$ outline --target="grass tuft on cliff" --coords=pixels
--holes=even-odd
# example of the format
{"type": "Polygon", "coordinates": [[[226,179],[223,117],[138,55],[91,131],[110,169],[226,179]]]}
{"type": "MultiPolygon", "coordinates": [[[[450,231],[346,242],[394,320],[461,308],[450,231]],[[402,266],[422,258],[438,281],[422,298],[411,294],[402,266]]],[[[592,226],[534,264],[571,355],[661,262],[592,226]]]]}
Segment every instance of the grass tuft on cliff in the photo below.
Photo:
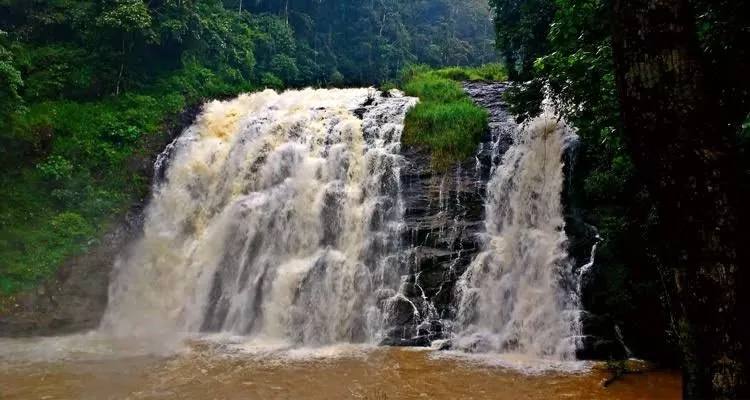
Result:
{"type": "Polygon", "coordinates": [[[431,152],[433,167],[439,170],[444,170],[469,157],[475,152],[483,134],[488,128],[488,113],[482,107],[475,105],[464,91],[460,82],[474,80],[498,81],[507,79],[504,68],[497,64],[490,64],[476,68],[465,68],[455,67],[433,70],[428,67],[419,65],[407,67],[400,75],[406,95],[420,97],[420,103],[410,110],[406,117],[402,142],[407,145],[427,147],[431,152]]]}

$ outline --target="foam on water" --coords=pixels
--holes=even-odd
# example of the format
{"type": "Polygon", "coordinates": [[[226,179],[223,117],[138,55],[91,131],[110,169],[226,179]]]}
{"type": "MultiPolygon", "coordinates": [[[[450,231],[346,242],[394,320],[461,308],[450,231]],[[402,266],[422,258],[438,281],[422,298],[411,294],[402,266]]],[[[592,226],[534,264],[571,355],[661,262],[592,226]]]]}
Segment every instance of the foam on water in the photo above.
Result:
{"type": "Polygon", "coordinates": [[[133,339],[100,334],[98,331],[66,336],[19,339],[0,339],[0,361],[13,363],[53,362],[76,361],[92,361],[155,356],[159,357],[175,355],[184,352],[187,348],[184,344],[176,342],[167,342],[160,340],[143,340],[143,338],[133,339]]]}
{"type": "Polygon", "coordinates": [[[430,358],[438,360],[455,360],[464,363],[506,369],[530,375],[554,373],[576,374],[589,372],[595,363],[588,361],[563,361],[546,358],[541,358],[521,353],[468,353],[464,351],[436,351],[430,354],[430,358]]]}
{"type": "Polygon", "coordinates": [[[164,178],[155,185],[153,197],[147,209],[143,236],[116,261],[115,276],[110,286],[110,300],[100,331],[123,337],[159,337],[176,342],[201,332],[276,339],[300,347],[319,347],[342,343],[378,343],[387,329],[389,305],[398,300],[397,292],[403,275],[408,274],[398,256],[403,228],[403,204],[400,187],[400,139],[406,112],[418,100],[393,93],[387,97],[372,89],[310,89],[280,93],[270,91],[240,96],[234,100],[209,102],[195,124],[176,140],[157,164],[164,178]]]}
{"type": "Polygon", "coordinates": [[[452,347],[475,353],[508,353],[560,361],[574,360],[580,332],[578,299],[573,284],[572,265],[568,258],[561,197],[564,183],[563,172],[563,157],[566,147],[575,137],[573,130],[549,111],[517,130],[513,143],[487,185],[485,249],[474,260],[461,277],[456,287],[457,310],[452,347]]]}

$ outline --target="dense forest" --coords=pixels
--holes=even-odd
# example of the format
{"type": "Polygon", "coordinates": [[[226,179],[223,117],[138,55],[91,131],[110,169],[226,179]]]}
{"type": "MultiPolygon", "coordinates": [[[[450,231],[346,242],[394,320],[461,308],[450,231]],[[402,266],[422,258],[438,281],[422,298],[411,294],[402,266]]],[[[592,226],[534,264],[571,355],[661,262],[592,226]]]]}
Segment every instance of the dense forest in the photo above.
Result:
{"type": "Polygon", "coordinates": [[[747,350],[741,342],[748,335],[738,320],[747,280],[741,241],[747,194],[750,127],[750,81],[747,73],[750,57],[746,44],[750,33],[745,17],[750,11],[747,1],[669,1],[543,0],[521,1],[493,0],[498,43],[511,77],[520,83],[509,96],[516,113],[523,119],[537,114],[545,94],[551,98],[557,110],[577,127],[584,143],[574,167],[569,202],[568,229],[573,237],[582,233],[575,230],[577,220],[596,226],[603,240],[596,258],[603,267],[595,270],[583,300],[588,313],[585,322],[588,332],[615,339],[623,330],[626,347],[641,356],[669,363],[681,363],[685,371],[684,395],[691,398],[744,398],[748,392],[747,350]]]}
{"type": "Polygon", "coordinates": [[[261,89],[309,86],[363,86],[384,84],[397,78],[399,70],[414,62],[434,66],[476,65],[496,60],[489,5],[483,0],[348,1],[126,0],[1,0],[0,5],[0,167],[0,256],[3,260],[0,276],[0,293],[12,293],[47,276],[67,256],[85,251],[132,203],[145,195],[148,183],[143,159],[157,151],[168,128],[176,123],[181,112],[208,99],[261,89]]]}

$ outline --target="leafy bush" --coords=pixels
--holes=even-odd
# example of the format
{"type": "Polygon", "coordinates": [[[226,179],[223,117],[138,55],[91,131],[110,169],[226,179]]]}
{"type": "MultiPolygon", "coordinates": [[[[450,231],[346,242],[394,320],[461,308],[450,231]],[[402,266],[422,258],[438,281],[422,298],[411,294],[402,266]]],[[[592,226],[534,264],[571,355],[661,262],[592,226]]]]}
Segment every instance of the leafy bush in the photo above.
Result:
{"type": "Polygon", "coordinates": [[[51,221],[50,224],[57,236],[62,237],[70,238],[74,245],[83,245],[91,238],[95,231],[88,221],[82,216],[73,212],[63,212],[54,217],[51,221]]]}
{"type": "Polygon", "coordinates": [[[73,165],[64,158],[58,155],[53,155],[43,162],[36,165],[39,172],[44,179],[54,182],[59,182],[70,178],[73,171],[73,165]]]}
{"type": "Polygon", "coordinates": [[[491,81],[504,81],[508,79],[508,73],[506,69],[502,64],[496,63],[489,63],[483,65],[479,67],[470,69],[479,79],[491,81]]]}
{"type": "Polygon", "coordinates": [[[283,89],[284,83],[282,79],[272,73],[264,73],[261,77],[261,85],[265,87],[274,89],[279,90],[283,89]]]}
{"type": "Polygon", "coordinates": [[[333,71],[330,78],[330,82],[333,86],[338,87],[343,86],[345,81],[345,77],[338,70],[334,71],[333,71]]]}
{"type": "Polygon", "coordinates": [[[438,75],[444,78],[456,81],[466,81],[471,80],[471,76],[467,69],[458,67],[448,67],[450,68],[445,68],[435,72],[438,75]]]}
{"type": "Polygon", "coordinates": [[[408,82],[418,76],[425,75],[434,72],[432,68],[427,65],[423,64],[409,64],[399,71],[399,80],[402,82],[408,82]]]}
{"type": "Polygon", "coordinates": [[[382,92],[388,92],[394,89],[398,89],[400,87],[397,83],[389,81],[382,84],[378,89],[382,92]]]}

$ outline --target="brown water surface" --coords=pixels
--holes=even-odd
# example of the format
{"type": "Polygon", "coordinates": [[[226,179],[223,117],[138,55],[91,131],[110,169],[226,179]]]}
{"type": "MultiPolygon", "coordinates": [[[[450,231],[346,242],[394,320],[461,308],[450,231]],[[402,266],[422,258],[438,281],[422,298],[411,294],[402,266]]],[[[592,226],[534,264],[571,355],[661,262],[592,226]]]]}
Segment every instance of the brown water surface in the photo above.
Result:
{"type": "Polygon", "coordinates": [[[587,372],[571,373],[553,372],[526,374],[507,368],[489,365],[467,359],[443,355],[437,352],[382,348],[311,357],[283,357],[221,352],[210,346],[197,346],[183,355],[168,357],[144,357],[37,362],[0,360],[0,400],[23,399],[260,399],[368,399],[372,400],[397,399],[677,399],[681,396],[679,374],[673,371],[653,371],[625,376],[604,390],[599,383],[610,375],[600,368],[591,368],[587,372]]]}

